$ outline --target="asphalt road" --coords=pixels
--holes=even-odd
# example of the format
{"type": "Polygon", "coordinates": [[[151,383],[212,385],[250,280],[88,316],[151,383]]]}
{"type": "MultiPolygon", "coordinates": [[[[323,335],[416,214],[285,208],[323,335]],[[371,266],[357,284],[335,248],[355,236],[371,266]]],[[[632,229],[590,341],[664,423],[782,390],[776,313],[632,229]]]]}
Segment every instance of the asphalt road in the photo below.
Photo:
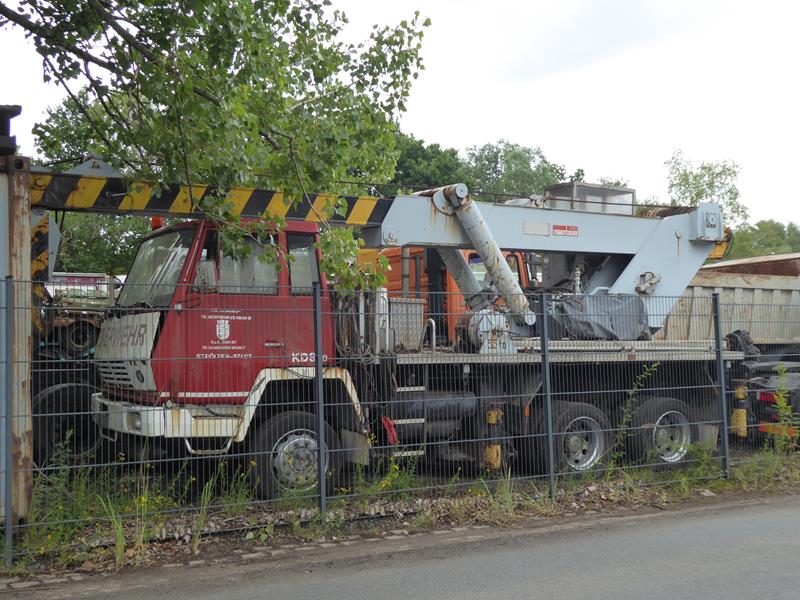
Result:
{"type": "MultiPolygon", "coordinates": [[[[332,548],[326,558],[305,563],[295,557],[288,561],[273,560],[261,565],[154,570],[110,578],[100,588],[73,583],[74,596],[128,600],[158,597],[164,599],[192,598],[238,600],[263,599],[324,600],[503,599],[623,599],[672,600],[687,598],[736,600],[753,598],[800,599],[800,498],[787,497],[754,504],[661,513],[646,517],[586,520],[567,527],[540,528],[470,535],[456,533],[407,539],[395,549],[390,548],[363,555],[336,556],[332,548]]],[[[41,590],[27,598],[59,596],[41,590]]]]}

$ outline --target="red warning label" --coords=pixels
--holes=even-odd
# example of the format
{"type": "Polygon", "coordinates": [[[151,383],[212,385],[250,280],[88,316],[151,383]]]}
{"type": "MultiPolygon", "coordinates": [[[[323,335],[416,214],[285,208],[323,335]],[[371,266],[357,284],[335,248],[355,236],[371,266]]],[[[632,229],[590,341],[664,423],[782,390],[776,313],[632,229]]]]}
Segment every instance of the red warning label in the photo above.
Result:
{"type": "Polygon", "coordinates": [[[571,236],[579,236],[579,227],[572,225],[562,225],[554,224],[552,227],[552,235],[571,236]]]}

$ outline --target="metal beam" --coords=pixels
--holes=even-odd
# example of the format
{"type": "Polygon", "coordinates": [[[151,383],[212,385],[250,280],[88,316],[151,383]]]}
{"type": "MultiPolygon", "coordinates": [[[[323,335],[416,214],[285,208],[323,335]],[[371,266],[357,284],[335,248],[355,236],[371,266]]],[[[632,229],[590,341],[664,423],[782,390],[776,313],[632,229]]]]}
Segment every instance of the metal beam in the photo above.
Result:
{"type": "Polygon", "coordinates": [[[3,332],[11,342],[12,355],[5,358],[12,361],[10,372],[12,376],[10,402],[12,425],[11,455],[13,496],[12,503],[12,516],[15,523],[27,518],[31,501],[33,464],[32,455],[32,418],[30,369],[32,346],[30,320],[31,300],[31,247],[30,186],[29,159],[16,156],[0,157],[0,172],[5,174],[7,181],[7,204],[0,209],[7,212],[8,226],[8,252],[7,273],[13,280],[13,306],[15,311],[12,330],[3,332]]]}
{"type": "Polygon", "coordinates": [[[214,186],[192,185],[191,194],[188,186],[174,185],[159,186],[146,182],[129,182],[120,177],[111,177],[73,173],[57,173],[35,172],[31,174],[31,200],[34,207],[60,211],[88,212],[122,215],[185,217],[202,217],[204,208],[223,200],[234,215],[244,217],[279,218],[316,222],[327,220],[334,224],[362,227],[379,225],[392,203],[392,199],[367,196],[340,196],[328,194],[310,194],[307,199],[295,202],[279,191],[251,188],[238,188],[220,189],[214,186]],[[343,205],[343,214],[336,214],[337,203],[343,205]]]}
{"type": "MultiPolygon", "coordinates": [[[[686,214],[657,218],[487,203],[480,203],[480,211],[487,225],[497,238],[501,249],[512,250],[580,254],[614,254],[633,255],[652,233],[664,223],[670,222],[682,231],[684,239],[692,241],[692,233],[698,229],[697,219],[706,214],[715,215],[718,223],[716,237],[701,240],[708,250],[712,242],[724,239],[720,208],[715,204],[702,204],[686,214]]],[[[363,233],[367,248],[414,246],[472,248],[472,244],[456,217],[441,210],[430,198],[417,196],[397,196],[379,226],[369,228],[363,233]]]]}

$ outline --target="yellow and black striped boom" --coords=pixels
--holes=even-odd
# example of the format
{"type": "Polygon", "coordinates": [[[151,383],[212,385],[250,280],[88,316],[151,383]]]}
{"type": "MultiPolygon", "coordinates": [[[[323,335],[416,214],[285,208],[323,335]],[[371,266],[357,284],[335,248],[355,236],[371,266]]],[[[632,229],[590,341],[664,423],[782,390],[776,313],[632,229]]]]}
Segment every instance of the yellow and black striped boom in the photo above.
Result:
{"type": "Polygon", "coordinates": [[[325,221],[346,226],[367,227],[380,225],[387,213],[393,199],[367,196],[339,196],[324,194],[312,194],[301,201],[294,202],[281,192],[254,188],[233,188],[222,190],[212,186],[192,185],[191,195],[188,186],[172,185],[159,187],[145,182],[129,183],[120,178],[58,173],[41,173],[31,172],[31,202],[33,207],[59,211],[70,211],[125,215],[180,217],[202,217],[202,206],[222,195],[236,216],[267,218],[273,217],[314,222],[325,221]],[[346,202],[346,209],[343,215],[336,214],[333,209],[340,198],[346,202]]]}

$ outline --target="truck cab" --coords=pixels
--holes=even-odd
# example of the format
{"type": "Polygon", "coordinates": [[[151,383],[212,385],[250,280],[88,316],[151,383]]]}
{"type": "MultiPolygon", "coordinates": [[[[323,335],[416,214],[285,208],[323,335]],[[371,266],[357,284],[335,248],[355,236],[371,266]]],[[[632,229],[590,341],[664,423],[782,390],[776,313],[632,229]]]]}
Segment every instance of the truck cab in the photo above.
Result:
{"type": "MultiPolygon", "coordinates": [[[[141,243],[120,295],[102,325],[95,356],[103,391],[92,396],[92,414],[105,435],[112,438],[177,440],[188,454],[219,454],[228,452],[234,444],[244,442],[249,430],[281,411],[292,410],[307,416],[313,412],[314,338],[313,284],[320,281],[325,388],[344,400],[357,397],[348,371],[334,366],[335,349],[331,300],[319,266],[318,225],[306,222],[292,222],[265,242],[246,239],[251,252],[239,257],[228,256],[222,251],[217,226],[208,219],[182,223],[156,230],[141,243]],[[263,243],[277,246],[277,260],[265,260],[263,243]]],[[[351,433],[348,443],[354,447],[366,446],[364,414],[353,409],[337,422],[351,433]]],[[[309,440],[292,442],[297,452],[316,443],[309,433],[309,440]]],[[[292,474],[265,475],[266,485],[274,488],[274,479],[292,474]]],[[[333,431],[329,444],[341,434],[333,431]]]]}
{"type": "MultiPolygon", "coordinates": [[[[246,239],[250,252],[238,259],[224,254],[219,248],[217,227],[206,220],[175,225],[155,231],[141,243],[121,293],[101,331],[96,358],[102,382],[117,395],[155,404],[191,398],[197,404],[239,404],[245,399],[258,371],[270,367],[286,367],[313,362],[313,334],[312,285],[324,279],[319,270],[318,231],[316,224],[293,222],[268,242],[277,245],[281,264],[263,258],[264,248],[256,239],[246,239]]],[[[332,359],[334,350],[331,342],[324,352],[332,359]]],[[[323,285],[323,303],[331,304],[323,285]]]]}

